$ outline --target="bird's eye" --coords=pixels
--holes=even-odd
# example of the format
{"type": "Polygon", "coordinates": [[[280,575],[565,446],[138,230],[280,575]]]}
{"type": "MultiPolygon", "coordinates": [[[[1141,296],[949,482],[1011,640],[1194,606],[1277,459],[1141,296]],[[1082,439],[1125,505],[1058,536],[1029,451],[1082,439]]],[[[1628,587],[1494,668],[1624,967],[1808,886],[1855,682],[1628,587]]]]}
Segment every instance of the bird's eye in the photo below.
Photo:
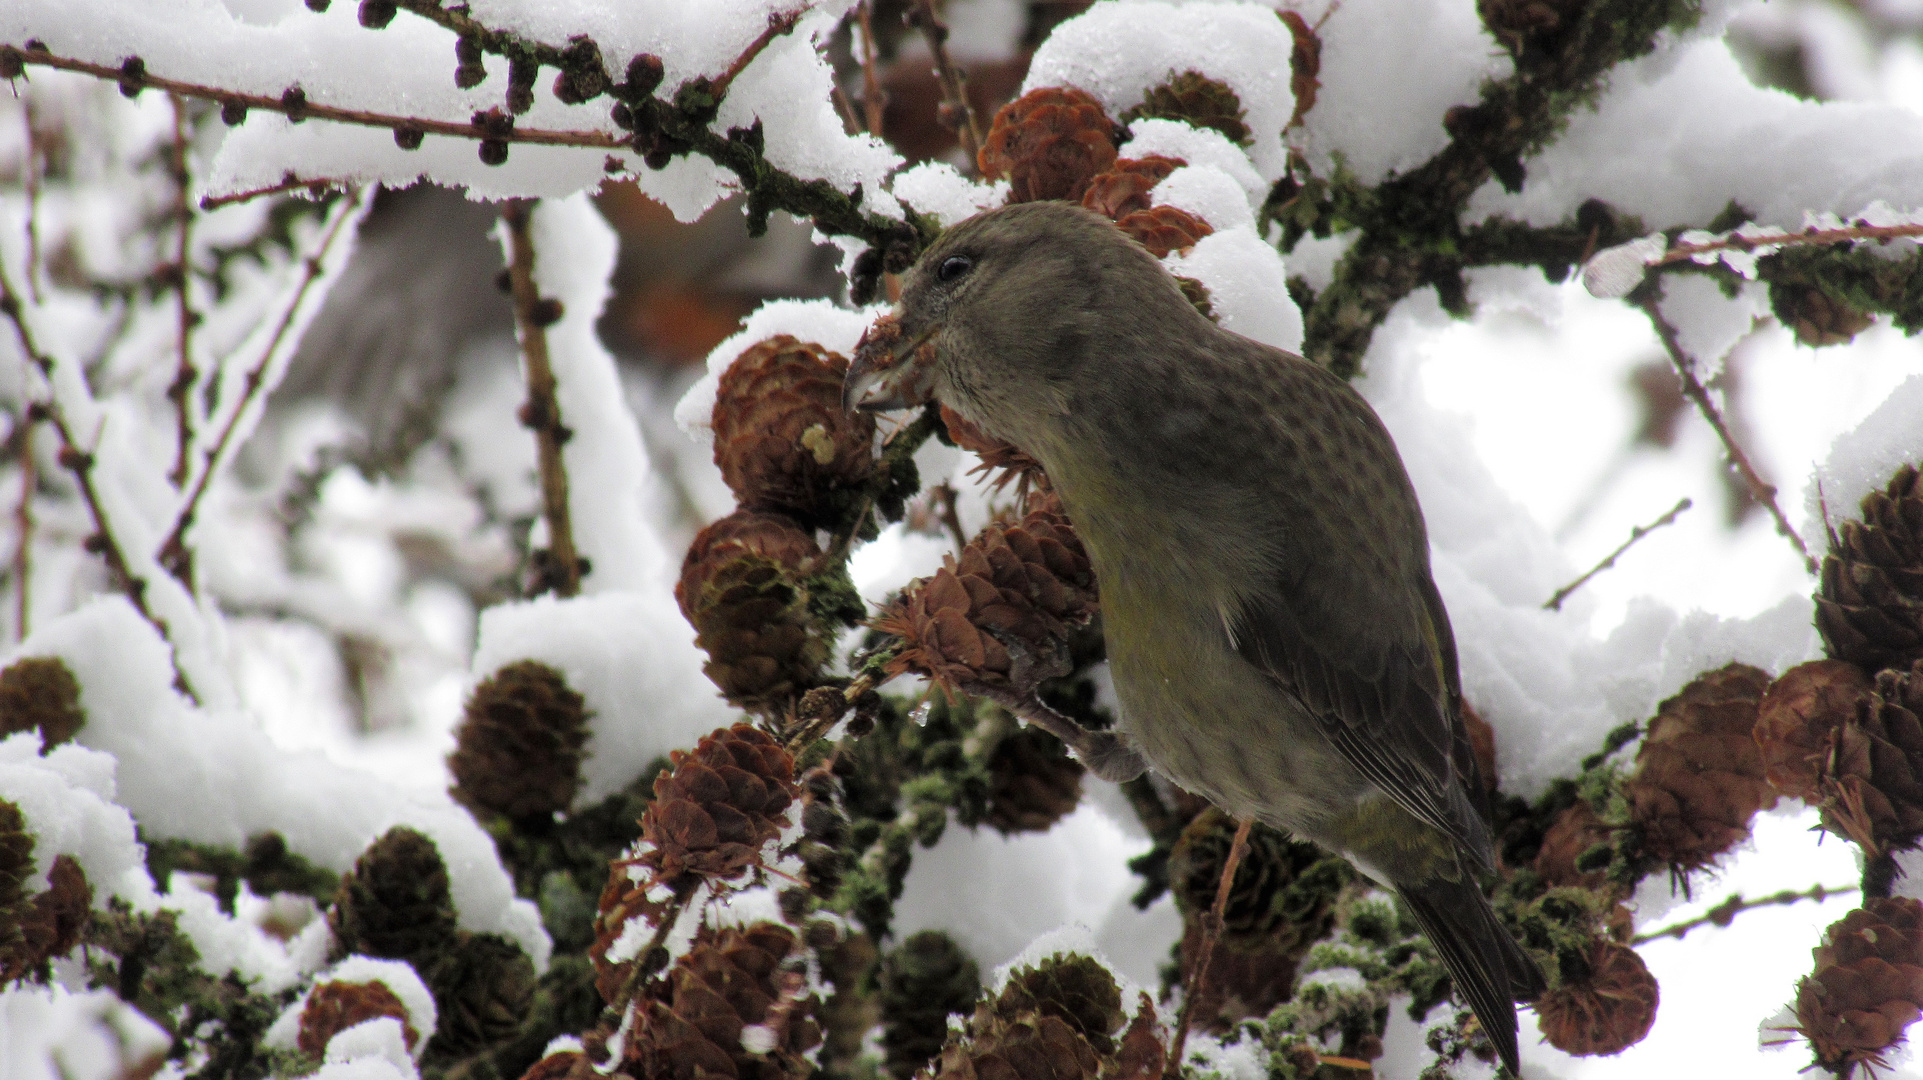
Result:
{"type": "Polygon", "coordinates": [[[946,258],[940,263],[937,269],[937,279],[943,283],[955,281],[971,269],[973,264],[971,259],[965,256],[954,255],[946,258]]]}

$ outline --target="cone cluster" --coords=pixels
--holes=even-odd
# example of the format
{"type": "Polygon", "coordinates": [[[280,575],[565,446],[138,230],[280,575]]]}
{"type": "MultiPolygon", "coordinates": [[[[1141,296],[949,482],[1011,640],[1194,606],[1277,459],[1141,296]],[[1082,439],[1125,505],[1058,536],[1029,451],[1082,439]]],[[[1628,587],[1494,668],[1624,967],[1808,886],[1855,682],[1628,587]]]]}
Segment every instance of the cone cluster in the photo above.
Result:
{"type": "Polygon", "coordinates": [[[1634,773],[1624,786],[1632,823],[1639,830],[1643,852],[1680,874],[1706,867],[1749,835],[1749,823],[1757,811],[1774,804],[1776,795],[1764,778],[1764,764],[1754,738],[1760,701],[1770,681],[1767,673],[1747,665],[1735,663],[1700,676],[1660,706],[1645,735],[1634,773]]]}
{"type": "Polygon", "coordinates": [[[1165,1058],[1152,1003],[1143,994],[1133,1021],[1122,1007],[1121,995],[1112,975],[1096,961],[1074,954],[1057,954],[1034,966],[1015,970],[999,996],[981,1002],[962,1029],[944,1045],[929,1074],[936,1080],[1142,1080],[1161,1075],[1165,1058]]]}
{"type": "Polygon", "coordinates": [[[807,1053],[821,1042],[821,1030],[813,1015],[819,998],[806,992],[805,952],[790,929],[764,921],[743,928],[701,929],[688,953],[680,958],[642,1009],[626,1051],[628,1074],[649,1080],[695,1080],[702,1077],[752,1077],[761,1080],[799,1080],[813,1072],[807,1053]]]}
{"type": "Polygon", "coordinates": [[[985,684],[1024,692],[1066,669],[1068,631],[1087,622],[1097,611],[1095,584],[1088,557],[1066,517],[1053,505],[1042,505],[1015,523],[991,523],[933,576],[915,581],[873,622],[876,628],[901,638],[902,648],[890,665],[891,673],[910,671],[930,677],[950,693],[985,684]]]}
{"type": "Polygon", "coordinates": [[[1839,1074],[1855,1064],[1884,1065],[1884,1052],[1903,1042],[1905,1028],[1923,1014],[1923,905],[1911,898],[1872,898],[1827,929],[1823,943],[1813,950],[1814,970],[1798,984],[1795,1006],[1798,1032],[1809,1040],[1819,1065],[1839,1074]]]}
{"type": "Polygon", "coordinates": [[[1635,949],[1606,939],[1597,939],[1586,957],[1588,972],[1581,978],[1564,978],[1559,986],[1545,993],[1535,1004],[1540,1030],[1547,1041],[1567,1053],[1580,1056],[1616,1054],[1641,1041],[1652,1027],[1659,1001],[1658,984],[1635,949]]]}
{"type": "Polygon", "coordinates": [[[1097,99],[1074,87],[1047,87],[1033,90],[997,111],[976,161],[985,180],[1007,179],[1011,184],[1010,203],[1051,200],[1080,201],[1092,178],[1106,170],[1115,161],[1118,130],[1097,99]]]}
{"type": "Polygon", "coordinates": [[[385,983],[375,980],[359,983],[328,981],[315,985],[299,1017],[297,1045],[302,1052],[313,1058],[323,1058],[328,1043],[338,1033],[363,1022],[382,1017],[392,1017],[401,1023],[405,1045],[410,1049],[418,1045],[420,1034],[413,1025],[404,1003],[385,983]]]}
{"type": "Polygon", "coordinates": [[[1923,475],[1914,464],[1900,468],[1883,490],[1870,493],[1861,503],[1862,519],[1845,521],[1832,539],[1830,552],[1823,561],[1816,603],[1816,622],[1831,657],[1853,663],[1870,672],[1891,668],[1905,669],[1923,656],[1923,475]]]}
{"type": "Polygon", "coordinates": [[[1847,344],[1858,334],[1873,324],[1873,316],[1826,292],[1818,286],[1808,285],[1773,291],[1779,293],[1788,291],[1787,303],[1778,301],[1777,307],[1780,312],[1787,308],[1787,321],[1799,343],[1813,347],[1847,344]]]}
{"type": "Polygon", "coordinates": [[[830,631],[810,612],[808,579],[822,568],[823,556],[811,532],[784,514],[743,509],[710,524],[697,535],[686,556],[675,594],[684,615],[697,631],[696,643],[709,654],[703,670],[732,704],[751,709],[773,708],[812,687],[830,653],[830,631]]]}
{"type": "Polygon", "coordinates": [[[80,686],[69,669],[59,657],[28,657],[16,661],[0,672],[0,739],[25,731],[38,731],[42,741],[42,754],[72,739],[85,722],[86,716],[80,705],[80,686]]]}
{"type": "Polygon", "coordinates": [[[540,821],[568,808],[579,786],[589,716],[583,697],[568,686],[562,673],[538,661],[524,660],[507,665],[480,682],[469,696],[448,765],[455,782],[450,792],[456,800],[481,813],[500,814],[517,821],[540,821]]]}

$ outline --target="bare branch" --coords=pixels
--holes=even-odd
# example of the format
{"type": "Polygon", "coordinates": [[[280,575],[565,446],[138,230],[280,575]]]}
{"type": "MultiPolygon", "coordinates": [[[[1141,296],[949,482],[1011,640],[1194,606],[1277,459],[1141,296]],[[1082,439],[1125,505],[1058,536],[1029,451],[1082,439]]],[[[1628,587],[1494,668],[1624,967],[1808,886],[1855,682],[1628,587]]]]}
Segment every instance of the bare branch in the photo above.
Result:
{"type": "Polygon", "coordinates": [[[1694,360],[1681,348],[1676,330],[1661,314],[1656,300],[1653,295],[1638,301],[1657,333],[1680,380],[1685,394],[1709,423],[1723,444],[1731,464],[1737,471],[1755,500],[1766,508],[1774,520],[1777,531],[1792,544],[1810,574],[1817,574],[1818,567],[1801,537],[1791,525],[1777,501],[1777,489],[1762,478],[1741,446],[1737,443],[1695,370],[1694,360]]]}
{"type": "Polygon", "coordinates": [[[15,620],[16,640],[23,640],[30,632],[31,549],[34,524],[32,500],[37,488],[37,464],[34,456],[33,435],[38,419],[36,411],[29,406],[17,420],[15,435],[15,449],[21,464],[21,483],[18,501],[15,508],[16,545],[11,562],[11,574],[15,584],[15,620]]]}
{"type": "Polygon", "coordinates": [[[1692,930],[1708,925],[1727,927],[1739,913],[1761,907],[1794,904],[1807,900],[1822,901],[1832,896],[1849,894],[1859,891],[1857,885],[1827,886],[1818,884],[1804,890],[1785,890],[1752,900],[1746,900],[1741,893],[1734,893],[1701,916],[1657,930],[1637,935],[1631,940],[1631,944],[1638,945],[1663,938],[1682,939],[1692,930]]]}
{"type": "Polygon", "coordinates": [[[167,272],[176,301],[176,373],[165,394],[175,409],[177,448],[175,462],[167,477],[177,490],[184,483],[189,469],[189,455],[194,439],[193,408],[190,394],[199,376],[192,354],[192,330],[200,318],[191,305],[191,246],[194,212],[189,200],[189,175],[187,167],[187,133],[184,104],[180,94],[170,94],[173,127],[167,162],[175,197],[173,213],[177,230],[177,241],[174,264],[167,272]]]}
{"type": "Polygon", "coordinates": [[[965,73],[953,64],[946,48],[949,28],[939,15],[933,0],[919,0],[908,16],[929,43],[935,66],[935,72],[944,97],[937,116],[939,123],[956,133],[972,167],[983,139],[979,121],[967,98],[965,73]]]}
{"type": "Polygon", "coordinates": [[[528,396],[519,413],[521,423],[535,433],[539,476],[549,547],[538,555],[535,593],[551,587],[558,596],[569,597],[579,594],[581,578],[587,570],[575,547],[572,534],[568,479],[561,447],[572,434],[563,424],[544,330],[561,316],[559,300],[540,298],[533,276],[535,253],[528,228],[534,200],[510,200],[502,204],[501,216],[510,240],[509,276],[516,322],[526,368],[528,396]]]}
{"type": "Polygon", "coordinates": [[[200,210],[209,211],[250,201],[257,198],[304,190],[317,198],[329,190],[345,190],[351,187],[353,182],[343,178],[301,178],[290,172],[285,174],[282,181],[274,185],[218,196],[205,196],[198,203],[200,210]]]}
{"type": "Polygon", "coordinates": [[[1561,588],[1543,605],[1544,609],[1559,611],[1563,602],[1580,587],[1600,573],[1612,567],[1618,558],[1643,537],[1656,530],[1673,523],[1678,516],[1693,505],[1692,499],[1685,497],[1663,515],[1648,525],[1633,527],[1631,536],[1600,562],[1569,584],[1561,588]]]}
{"type": "Polygon", "coordinates": [[[1833,229],[1818,229],[1812,226],[1796,233],[1777,233],[1747,236],[1734,232],[1712,241],[1690,244],[1676,244],[1648,265],[1659,266],[1691,259],[1698,255],[1727,250],[1751,252],[1761,248],[1774,248],[1804,245],[1820,246],[1844,242],[1873,241],[1923,237],[1923,224],[1910,224],[1895,226],[1872,226],[1860,221],[1854,225],[1833,229]]]}
{"type": "Polygon", "coordinates": [[[885,103],[877,72],[877,57],[872,20],[872,0],[862,0],[857,9],[862,41],[863,103],[867,132],[877,138],[883,138],[883,117],[885,103]]]}

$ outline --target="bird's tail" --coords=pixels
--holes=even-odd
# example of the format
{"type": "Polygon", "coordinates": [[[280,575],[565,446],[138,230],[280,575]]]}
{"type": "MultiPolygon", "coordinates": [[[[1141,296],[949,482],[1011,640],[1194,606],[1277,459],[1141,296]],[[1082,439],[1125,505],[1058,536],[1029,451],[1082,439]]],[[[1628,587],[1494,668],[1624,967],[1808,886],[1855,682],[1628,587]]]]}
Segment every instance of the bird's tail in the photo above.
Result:
{"type": "Polygon", "coordinates": [[[1397,889],[1449,970],[1458,994],[1472,1008],[1512,1075],[1519,1076],[1516,1001],[1534,1000],[1546,989],[1540,969],[1496,916],[1486,897],[1466,873],[1457,882],[1439,878],[1417,885],[1403,884],[1397,889]]]}

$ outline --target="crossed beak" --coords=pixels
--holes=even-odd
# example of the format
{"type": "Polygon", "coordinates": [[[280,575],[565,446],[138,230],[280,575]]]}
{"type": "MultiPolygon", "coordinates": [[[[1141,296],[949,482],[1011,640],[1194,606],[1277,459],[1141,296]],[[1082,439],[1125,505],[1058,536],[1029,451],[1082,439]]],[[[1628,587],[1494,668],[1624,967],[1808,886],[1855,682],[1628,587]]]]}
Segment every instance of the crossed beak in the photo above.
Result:
{"type": "Polygon", "coordinates": [[[842,402],[845,412],[896,410],[923,404],[932,397],[936,351],[932,340],[941,328],[940,324],[932,325],[910,340],[903,333],[898,316],[891,314],[878,319],[864,334],[854,353],[844,379],[842,402]]]}

